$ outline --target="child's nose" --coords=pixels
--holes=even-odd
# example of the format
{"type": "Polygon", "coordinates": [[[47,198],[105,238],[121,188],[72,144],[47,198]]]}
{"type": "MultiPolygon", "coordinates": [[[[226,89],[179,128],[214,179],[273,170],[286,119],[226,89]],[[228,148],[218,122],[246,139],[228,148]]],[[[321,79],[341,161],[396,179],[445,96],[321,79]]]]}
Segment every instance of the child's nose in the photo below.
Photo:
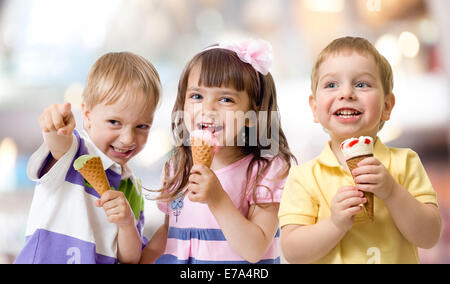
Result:
{"type": "Polygon", "coordinates": [[[354,100],[356,97],[351,86],[343,86],[339,95],[339,99],[341,100],[345,99],[350,100],[354,100]]]}
{"type": "Polygon", "coordinates": [[[216,111],[216,102],[213,100],[204,100],[202,104],[201,103],[202,113],[207,113],[212,111],[216,111]]]}
{"type": "Polygon", "coordinates": [[[119,140],[122,145],[127,146],[134,144],[135,138],[135,134],[133,130],[128,128],[125,128],[121,133],[119,140]]]}
{"type": "Polygon", "coordinates": [[[212,119],[216,117],[218,114],[218,109],[216,103],[213,101],[209,101],[205,100],[201,105],[200,108],[201,108],[199,112],[196,112],[201,115],[202,119],[207,117],[212,119]]]}

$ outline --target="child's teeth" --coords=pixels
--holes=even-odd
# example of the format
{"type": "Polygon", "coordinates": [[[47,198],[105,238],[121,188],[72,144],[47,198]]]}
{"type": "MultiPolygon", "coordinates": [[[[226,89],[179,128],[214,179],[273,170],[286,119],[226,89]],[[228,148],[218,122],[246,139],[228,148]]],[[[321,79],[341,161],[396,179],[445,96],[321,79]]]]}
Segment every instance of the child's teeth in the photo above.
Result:
{"type": "Polygon", "coordinates": [[[208,125],[202,124],[202,128],[213,128],[216,126],[212,125],[208,125]]]}
{"type": "Polygon", "coordinates": [[[341,111],[337,114],[340,116],[342,116],[346,117],[358,115],[358,112],[354,111],[341,111]]]}
{"type": "Polygon", "coordinates": [[[119,148],[114,148],[115,151],[120,153],[124,153],[128,151],[127,150],[117,149],[119,148]]]}

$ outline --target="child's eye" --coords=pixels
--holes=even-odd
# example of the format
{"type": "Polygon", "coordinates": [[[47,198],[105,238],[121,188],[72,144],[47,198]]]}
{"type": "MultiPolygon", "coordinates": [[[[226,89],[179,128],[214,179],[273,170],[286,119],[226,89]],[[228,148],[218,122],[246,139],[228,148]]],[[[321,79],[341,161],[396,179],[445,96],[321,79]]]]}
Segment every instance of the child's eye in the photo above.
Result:
{"type": "Polygon", "coordinates": [[[333,82],[329,82],[331,83],[327,83],[325,87],[328,88],[336,88],[337,87],[337,83],[333,82]]]}
{"type": "Polygon", "coordinates": [[[356,87],[359,88],[366,88],[370,87],[369,84],[368,84],[364,82],[360,82],[356,84],[356,87]]]}
{"type": "Polygon", "coordinates": [[[192,94],[190,97],[190,98],[195,100],[199,100],[203,98],[202,95],[198,94],[192,94]]]}
{"type": "Polygon", "coordinates": [[[110,120],[108,121],[111,125],[116,126],[120,125],[120,122],[116,120],[110,120]]]}
{"type": "Polygon", "coordinates": [[[222,97],[224,98],[220,98],[220,102],[229,103],[233,103],[234,101],[233,99],[226,97],[222,97]]]}
{"type": "Polygon", "coordinates": [[[151,126],[147,124],[141,124],[136,127],[139,129],[146,130],[150,129],[151,126]]]}

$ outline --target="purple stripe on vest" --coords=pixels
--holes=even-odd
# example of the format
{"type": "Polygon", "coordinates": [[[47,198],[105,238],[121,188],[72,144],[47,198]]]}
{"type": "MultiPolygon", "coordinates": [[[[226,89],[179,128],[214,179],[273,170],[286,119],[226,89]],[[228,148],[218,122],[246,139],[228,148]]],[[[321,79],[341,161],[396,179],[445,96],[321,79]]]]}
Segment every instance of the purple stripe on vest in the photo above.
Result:
{"type": "Polygon", "coordinates": [[[141,238],[142,245],[142,249],[144,249],[147,244],[149,240],[143,235],[143,228],[145,223],[144,212],[142,211],[140,211],[140,214],[139,219],[136,226],[141,238]]]}
{"type": "MultiPolygon", "coordinates": [[[[80,173],[73,168],[73,164],[76,159],[81,156],[89,153],[84,141],[80,136],[76,130],[74,130],[74,133],[78,142],[79,147],[71,164],[65,178],[66,181],[73,184],[77,184],[83,186],[85,191],[90,194],[100,198],[99,194],[92,188],[87,186],[84,182],[84,179],[80,173]]],[[[110,169],[105,170],[110,185],[117,189],[120,183],[121,176],[110,169]]]]}
{"type": "Polygon", "coordinates": [[[140,214],[139,219],[136,226],[139,233],[140,235],[142,231],[144,226],[144,219],[145,221],[143,211],[140,211],[140,214]]]}
{"type": "Polygon", "coordinates": [[[19,264],[31,264],[35,263],[46,264],[117,264],[117,259],[96,253],[95,244],[62,234],[49,231],[42,229],[34,231],[33,235],[27,237],[25,246],[16,259],[14,263],[19,264]]]}
{"type": "Polygon", "coordinates": [[[38,171],[38,178],[41,178],[43,176],[42,172],[45,167],[49,162],[53,160],[53,157],[51,153],[49,152],[48,156],[46,158],[42,164],[40,169],[38,171]]]}

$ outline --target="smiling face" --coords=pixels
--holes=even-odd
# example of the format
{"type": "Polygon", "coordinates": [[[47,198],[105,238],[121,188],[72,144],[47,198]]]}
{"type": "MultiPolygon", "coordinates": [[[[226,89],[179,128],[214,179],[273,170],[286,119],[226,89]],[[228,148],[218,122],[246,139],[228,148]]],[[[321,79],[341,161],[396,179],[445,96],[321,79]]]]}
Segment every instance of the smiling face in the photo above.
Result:
{"type": "Polygon", "coordinates": [[[358,53],[349,51],[351,52],[341,52],[333,55],[329,55],[322,63],[318,71],[318,82],[315,94],[310,96],[310,105],[314,115],[315,122],[319,122],[329,133],[332,139],[339,141],[352,137],[367,136],[376,137],[379,130],[381,121],[388,121],[394,104],[394,96],[390,94],[385,95],[383,89],[376,63],[372,55],[365,56],[358,53]]]}
{"type": "Polygon", "coordinates": [[[83,113],[84,125],[87,132],[94,143],[100,150],[115,162],[123,166],[133,157],[142,150],[146,143],[150,128],[152,123],[155,106],[149,105],[145,99],[143,94],[137,94],[135,97],[123,96],[115,102],[110,104],[99,103],[89,109],[84,104],[82,105],[83,113]]]}
{"type": "Polygon", "coordinates": [[[237,145],[236,140],[237,135],[241,129],[246,125],[244,119],[238,119],[237,113],[241,112],[243,114],[250,110],[250,100],[246,91],[238,91],[231,87],[207,87],[198,84],[201,72],[201,64],[197,64],[190,71],[186,90],[184,106],[184,122],[189,132],[199,129],[211,131],[216,137],[220,145],[237,145]]]}

